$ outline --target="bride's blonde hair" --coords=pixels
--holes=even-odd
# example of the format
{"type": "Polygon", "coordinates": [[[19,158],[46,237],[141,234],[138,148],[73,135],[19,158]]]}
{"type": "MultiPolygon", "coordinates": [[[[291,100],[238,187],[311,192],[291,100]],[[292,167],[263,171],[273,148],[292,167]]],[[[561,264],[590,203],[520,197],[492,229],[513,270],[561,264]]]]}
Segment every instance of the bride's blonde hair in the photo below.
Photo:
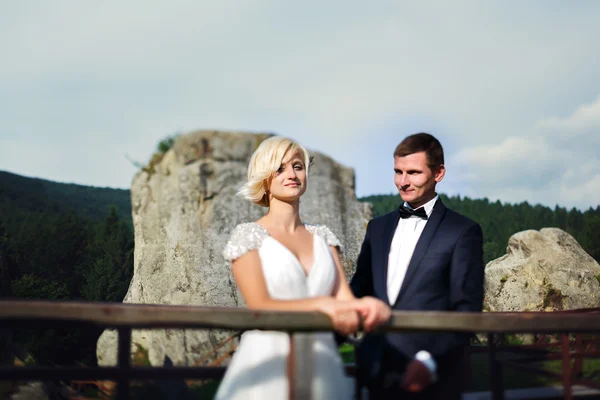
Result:
{"type": "Polygon", "coordinates": [[[285,137],[274,136],[263,141],[254,152],[250,160],[248,168],[248,182],[241,187],[237,194],[255,203],[264,207],[269,207],[268,186],[273,175],[281,166],[283,160],[287,154],[300,153],[301,158],[303,158],[307,174],[310,166],[310,157],[306,149],[298,143],[285,137]]]}

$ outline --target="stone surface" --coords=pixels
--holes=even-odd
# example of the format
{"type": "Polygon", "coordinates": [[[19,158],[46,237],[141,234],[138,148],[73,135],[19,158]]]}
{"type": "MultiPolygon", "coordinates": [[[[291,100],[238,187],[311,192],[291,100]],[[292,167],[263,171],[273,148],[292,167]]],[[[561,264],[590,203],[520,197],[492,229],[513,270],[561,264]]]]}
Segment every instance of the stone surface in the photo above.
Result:
{"type": "Polygon", "coordinates": [[[539,231],[529,230],[517,233],[510,238],[508,243],[507,254],[487,264],[485,278],[485,302],[484,307],[490,311],[551,311],[583,308],[600,307],[600,265],[586,253],[572,236],[557,228],[544,228],[539,231]]]}
{"type": "MultiPolygon", "coordinates": [[[[266,209],[234,195],[247,178],[247,167],[250,157],[259,144],[272,135],[234,132],[200,131],[178,137],[172,149],[162,156],[154,157],[150,164],[134,178],[131,190],[133,219],[135,236],[134,274],[124,303],[164,304],[235,307],[243,305],[230,271],[230,266],[222,257],[221,252],[233,228],[240,223],[254,221],[264,214],[266,209]]],[[[326,224],[340,239],[347,250],[344,259],[344,269],[348,275],[352,272],[362,241],[367,223],[372,214],[371,205],[356,201],[354,171],[337,163],[327,156],[310,151],[315,160],[309,176],[307,193],[301,199],[301,217],[304,222],[326,224]]],[[[152,365],[161,365],[167,356],[175,365],[193,365],[199,357],[232,333],[213,331],[154,330],[133,332],[132,350],[136,350],[138,344],[148,351],[148,357],[152,365]]],[[[97,354],[99,365],[112,365],[116,363],[116,332],[106,330],[98,341],[97,354]]]]}
{"type": "Polygon", "coordinates": [[[44,387],[43,383],[39,382],[27,382],[19,387],[17,392],[11,395],[10,400],[48,400],[49,398],[44,387]]]}

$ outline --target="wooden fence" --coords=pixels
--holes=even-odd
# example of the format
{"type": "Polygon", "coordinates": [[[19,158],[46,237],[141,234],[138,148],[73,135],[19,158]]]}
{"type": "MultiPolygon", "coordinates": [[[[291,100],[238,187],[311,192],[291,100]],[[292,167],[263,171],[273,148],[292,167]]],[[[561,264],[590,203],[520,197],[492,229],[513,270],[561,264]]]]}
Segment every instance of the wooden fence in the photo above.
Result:
{"type": "MultiPolygon", "coordinates": [[[[0,380],[102,379],[118,381],[117,399],[128,399],[130,379],[162,379],[185,378],[207,379],[221,377],[223,368],[211,367],[135,367],[131,365],[131,329],[187,328],[194,329],[222,329],[243,331],[253,329],[289,332],[291,349],[288,361],[289,397],[294,400],[310,398],[310,351],[306,351],[302,333],[320,331],[329,331],[333,328],[327,315],[314,312],[293,312],[261,311],[236,308],[211,308],[207,307],[71,302],[35,301],[0,301],[0,327],[55,327],[59,324],[89,324],[118,330],[118,362],[116,367],[81,368],[71,367],[0,367],[0,380]]],[[[525,333],[600,333],[600,314],[570,313],[561,314],[538,312],[506,313],[406,312],[394,311],[390,320],[380,331],[387,332],[426,331],[487,333],[492,343],[496,334],[525,333]]],[[[502,400],[504,393],[501,380],[493,377],[498,371],[495,346],[490,346],[491,385],[494,400],[502,400]]],[[[571,398],[568,391],[564,398],[571,398]]]]}

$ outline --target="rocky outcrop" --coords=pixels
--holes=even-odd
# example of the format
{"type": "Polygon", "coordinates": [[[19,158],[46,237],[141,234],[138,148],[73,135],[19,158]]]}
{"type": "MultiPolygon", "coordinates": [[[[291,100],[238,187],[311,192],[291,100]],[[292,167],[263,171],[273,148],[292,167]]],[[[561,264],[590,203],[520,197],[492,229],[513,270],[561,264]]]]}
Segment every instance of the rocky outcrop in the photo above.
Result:
{"type": "Polygon", "coordinates": [[[485,308],[491,311],[552,311],[596,307],[600,307],[600,266],[592,257],[588,255],[571,235],[557,228],[544,228],[539,231],[529,230],[517,233],[509,239],[506,255],[490,262],[486,267],[485,284],[485,308]]]}
{"type": "Polygon", "coordinates": [[[43,383],[35,381],[36,382],[28,382],[18,387],[18,391],[10,396],[10,400],[48,400],[49,398],[43,383]]]}
{"type": "MultiPolygon", "coordinates": [[[[163,155],[155,156],[149,165],[134,177],[131,191],[133,220],[135,233],[134,275],[124,302],[131,303],[193,305],[235,307],[243,304],[232,278],[229,265],[220,255],[231,231],[237,224],[257,220],[267,210],[235,195],[237,190],[247,180],[247,167],[250,157],[259,144],[272,135],[231,132],[200,131],[178,137],[172,148],[163,155]]],[[[352,271],[371,212],[370,205],[356,201],[354,171],[321,154],[312,151],[314,165],[310,173],[307,192],[301,201],[301,217],[305,222],[327,224],[347,248],[344,267],[348,275],[352,271]]],[[[134,331],[132,347],[138,345],[147,350],[150,362],[154,365],[161,365],[167,355],[176,365],[192,365],[198,357],[226,337],[229,333],[212,331],[155,330],[151,331],[134,331]]],[[[102,365],[116,364],[116,332],[106,331],[99,340],[97,350],[98,362],[102,365]]]]}

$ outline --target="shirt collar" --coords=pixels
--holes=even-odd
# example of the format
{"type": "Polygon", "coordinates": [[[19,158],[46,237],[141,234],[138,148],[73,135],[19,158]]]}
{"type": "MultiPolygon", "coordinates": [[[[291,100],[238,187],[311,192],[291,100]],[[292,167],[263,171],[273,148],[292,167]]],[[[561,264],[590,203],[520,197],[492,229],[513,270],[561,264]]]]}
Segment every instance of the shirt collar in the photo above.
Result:
{"type": "MultiPolygon", "coordinates": [[[[422,206],[417,208],[424,208],[428,218],[430,217],[436,202],[439,197],[440,196],[436,194],[434,198],[429,201],[422,206]]],[[[412,208],[407,202],[403,202],[405,206],[412,209],[412,208]]]]}

